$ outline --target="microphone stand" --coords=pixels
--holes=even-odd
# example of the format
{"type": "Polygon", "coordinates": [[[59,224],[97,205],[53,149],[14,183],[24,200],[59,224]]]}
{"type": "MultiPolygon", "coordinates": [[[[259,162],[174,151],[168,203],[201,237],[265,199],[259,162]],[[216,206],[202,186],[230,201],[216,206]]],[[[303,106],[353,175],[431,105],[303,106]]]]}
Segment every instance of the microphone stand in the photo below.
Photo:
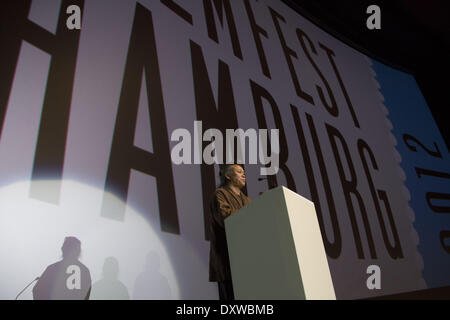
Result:
{"type": "Polygon", "coordinates": [[[33,281],[28,284],[16,297],[15,300],[17,300],[20,295],[28,288],[31,284],[40,279],[40,277],[36,277],[33,281]]]}

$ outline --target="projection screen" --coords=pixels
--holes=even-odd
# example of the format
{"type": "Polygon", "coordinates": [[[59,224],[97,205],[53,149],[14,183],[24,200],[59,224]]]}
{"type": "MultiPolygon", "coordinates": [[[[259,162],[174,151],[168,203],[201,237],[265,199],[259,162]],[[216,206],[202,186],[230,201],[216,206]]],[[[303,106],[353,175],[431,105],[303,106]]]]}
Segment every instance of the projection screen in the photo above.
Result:
{"type": "MultiPolygon", "coordinates": [[[[276,174],[261,176],[261,163],[245,163],[248,196],[252,198],[281,184],[315,203],[337,299],[358,299],[450,285],[450,221],[449,216],[450,170],[448,150],[413,76],[379,63],[331,36],[280,1],[120,0],[36,0],[16,2],[8,15],[9,29],[1,31],[0,124],[0,299],[13,299],[27,284],[42,273],[46,266],[59,260],[64,237],[75,236],[82,242],[81,260],[90,270],[93,284],[92,299],[218,299],[217,284],[209,281],[208,202],[219,181],[219,165],[204,163],[201,153],[209,143],[201,138],[207,129],[279,130],[279,169],[276,174]],[[193,137],[188,163],[174,164],[173,151],[179,142],[171,138],[176,129],[183,129],[193,137]],[[81,8],[81,29],[69,30],[66,24],[70,4],[81,8]],[[382,287],[373,291],[367,287],[369,265],[380,266],[382,287]],[[114,261],[116,286],[108,294],[101,286],[108,274],[109,262],[114,261]]],[[[32,299],[31,289],[26,290],[20,299],[32,299]]]]}

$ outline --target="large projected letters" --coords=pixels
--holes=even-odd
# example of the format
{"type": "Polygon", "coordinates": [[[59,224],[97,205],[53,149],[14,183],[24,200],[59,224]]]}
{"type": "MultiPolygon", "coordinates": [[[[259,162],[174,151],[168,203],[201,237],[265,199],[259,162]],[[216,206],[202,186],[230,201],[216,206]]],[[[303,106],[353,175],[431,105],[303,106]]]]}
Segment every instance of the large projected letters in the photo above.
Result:
{"type": "Polygon", "coordinates": [[[193,20],[192,15],[176,3],[172,0],[161,0],[161,2],[176,14],[190,24],[193,25],[193,20]]]}
{"type": "Polygon", "coordinates": [[[311,135],[313,139],[324,188],[329,210],[329,216],[333,231],[333,237],[334,241],[332,242],[327,235],[324,223],[324,212],[322,208],[317,187],[315,180],[313,168],[306,141],[306,139],[297,108],[291,104],[291,109],[304,162],[305,169],[311,194],[311,198],[314,203],[322,236],[324,242],[324,246],[328,256],[336,260],[340,255],[342,248],[342,241],[336,209],[326,169],[325,164],[312,117],[308,114],[306,115],[308,120],[311,135]]]}
{"type": "Polygon", "coordinates": [[[290,73],[297,95],[309,103],[313,105],[315,104],[312,96],[304,91],[302,89],[300,85],[299,78],[297,74],[293,64],[292,57],[297,59],[298,57],[296,52],[288,46],[284,37],[281,29],[280,20],[286,23],[285,18],[271,8],[269,8],[272,16],[273,21],[275,25],[278,36],[289,68],[290,73]]]}
{"type": "Polygon", "coordinates": [[[343,93],[352,117],[355,127],[360,128],[359,122],[355,113],[353,105],[351,101],[348,93],[338,69],[334,60],[335,53],[329,48],[324,45],[320,43],[319,42],[319,46],[326,52],[330,62],[333,68],[333,70],[338,80],[338,82],[343,93]]]}
{"type": "Polygon", "coordinates": [[[208,33],[208,36],[217,43],[219,43],[218,35],[216,26],[214,18],[213,2],[221,24],[222,28],[224,27],[224,22],[223,11],[225,11],[226,18],[233,48],[234,55],[239,59],[243,60],[242,52],[237,31],[236,26],[230,4],[229,0],[203,0],[206,21],[208,33]]]}
{"type": "MultiPolygon", "coordinates": [[[[441,159],[445,161],[443,155],[436,142],[433,142],[433,147],[428,146],[428,147],[415,137],[406,133],[402,135],[404,143],[409,150],[416,153],[421,152],[425,152],[428,159],[432,158],[441,159]]],[[[445,202],[450,200],[450,194],[448,193],[426,191],[425,198],[427,205],[434,213],[441,214],[450,214],[450,206],[438,205],[446,203],[445,202]]],[[[424,176],[436,178],[441,181],[441,179],[450,179],[450,174],[446,172],[442,172],[419,167],[414,167],[419,180],[424,176]]],[[[444,242],[449,238],[450,231],[446,230],[441,230],[439,236],[439,238],[441,245],[445,252],[450,253],[450,246],[444,242]]],[[[437,180],[432,179],[436,182],[437,180]]]]}
{"type": "Polygon", "coordinates": [[[403,258],[403,254],[398,233],[388,199],[386,191],[377,189],[376,191],[368,166],[368,161],[364,154],[364,150],[369,155],[372,166],[378,172],[378,166],[372,151],[364,140],[358,139],[358,149],[372,196],[381,230],[384,243],[389,255],[394,259],[403,258]],[[385,221],[384,221],[378,197],[382,198],[385,203],[388,219],[394,239],[394,244],[391,244],[389,239],[385,221]]]}
{"type": "Polygon", "coordinates": [[[374,242],[364,202],[357,188],[357,177],[347,144],[341,133],[335,128],[330,125],[326,124],[326,127],[330,141],[337,166],[347,206],[358,256],[359,259],[364,259],[364,254],[360,235],[354,208],[351,196],[353,194],[357,199],[362,217],[372,260],[373,259],[377,258],[374,242]],[[339,152],[336,140],[339,140],[345,155],[346,163],[350,172],[350,176],[347,180],[346,174],[339,152]]]}
{"type": "Polygon", "coordinates": [[[267,40],[268,36],[266,30],[256,23],[256,20],[250,4],[250,0],[244,0],[244,2],[249,21],[256,47],[260,62],[262,70],[264,75],[270,79],[271,79],[271,76],[266,56],[263,47],[260,35],[263,35],[267,40]]]}
{"type": "Polygon", "coordinates": [[[102,216],[122,221],[125,213],[125,203],[121,207],[106,194],[110,192],[122,199],[127,200],[131,169],[135,169],[150,175],[156,177],[161,227],[162,231],[179,234],[179,224],[178,220],[171,160],[161,83],[152,18],[151,12],[141,5],[136,4],[135,18],[132,31],[122,89],[113,139],[105,187],[105,193],[102,210],[102,216]],[[150,153],[133,145],[136,125],[140,92],[143,72],[145,76],[149,103],[149,110],[154,152],[150,153]]]}
{"type": "MultiPolygon", "coordinates": [[[[192,64],[196,111],[198,120],[202,121],[204,130],[215,128],[220,130],[225,137],[226,129],[238,128],[237,116],[230,72],[228,65],[219,59],[218,84],[218,101],[216,105],[208,72],[201,47],[194,42],[190,41],[192,64]]],[[[205,231],[206,239],[209,239],[207,227],[209,224],[209,200],[216,187],[214,166],[201,163],[201,173],[203,200],[205,231]]],[[[208,142],[204,141],[201,149],[202,151],[208,142]]]]}
{"type": "MultiPolygon", "coordinates": [[[[80,33],[67,30],[65,11],[61,10],[55,35],[27,19],[31,5],[31,1],[22,1],[14,4],[13,10],[6,11],[5,21],[12,27],[6,32],[2,32],[1,36],[2,50],[5,58],[1,59],[0,114],[0,136],[17,61],[19,56],[22,39],[51,55],[51,59],[36,148],[32,177],[32,181],[43,180],[51,180],[60,181],[62,177],[69,116],[79,39],[80,33]]],[[[30,188],[30,197],[58,205],[60,192],[60,183],[56,182],[47,186],[44,190],[32,182],[30,188]]],[[[74,1],[62,1],[61,7],[66,7],[73,4],[83,8],[84,0],[74,1]]]]}
{"type": "Polygon", "coordinates": [[[330,101],[331,106],[327,103],[323,90],[319,85],[315,85],[317,90],[320,98],[327,111],[333,116],[336,117],[339,115],[339,111],[337,105],[334,95],[327,80],[314,61],[311,56],[310,52],[306,46],[305,39],[306,39],[313,53],[317,56],[317,52],[311,40],[307,35],[307,34],[300,29],[296,29],[297,35],[300,42],[304,52],[307,58],[313,67],[320,77],[326,88],[330,101]]]}
{"type": "MultiPolygon", "coordinates": [[[[280,112],[274,99],[268,91],[254,82],[250,80],[251,89],[253,97],[256,114],[257,115],[258,125],[260,129],[268,129],[267,122],[264,114],[263,99],[264,99],[269,103],[273,115],[276,128],[279,129],[280,137],[280,145],[279,166],[286,178],[287,183],[287,187],[293,191],[296,191],[296,185],[292,174],[286,164],[288,157],[288,147],[284,129],[280,112]]],[[[267,178],[269,189],[278,186],[276,175],[269,175],[267,178]]],[[[268,147],[270,151],[270,142],[268,142],[268,147]]]]}

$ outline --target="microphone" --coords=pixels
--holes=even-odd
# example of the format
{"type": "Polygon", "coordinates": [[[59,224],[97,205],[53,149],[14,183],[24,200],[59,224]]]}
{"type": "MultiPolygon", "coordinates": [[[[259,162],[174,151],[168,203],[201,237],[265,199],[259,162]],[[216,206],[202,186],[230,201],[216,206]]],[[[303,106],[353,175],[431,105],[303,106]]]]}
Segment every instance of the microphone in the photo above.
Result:
{"type": "Polygon", "coordinates": [[[20,295],[28,288],[31,284],[40,279],[40,277],[36,277],[33,281],[28,284],[16,297],[15,300],[17,300],[20,295]]]}

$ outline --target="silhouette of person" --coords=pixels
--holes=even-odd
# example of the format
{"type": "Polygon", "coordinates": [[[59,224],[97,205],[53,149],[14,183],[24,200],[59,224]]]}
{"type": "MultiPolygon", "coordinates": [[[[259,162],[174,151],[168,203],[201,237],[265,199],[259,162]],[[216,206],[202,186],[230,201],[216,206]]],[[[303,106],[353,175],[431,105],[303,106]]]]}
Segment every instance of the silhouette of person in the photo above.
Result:
{"type": "Polygon", "coordinates": [[[78,300],[89,299],[91,287],[91,276],[88,268],[78,260],[81,253],[81,241],[74,237],[66,237],[62,247],[62,260],[53,264],[48,266],[40,277],[33,289],[33,298],[36,300],[78,300]]]}
{"type": "Polygon", "coordinates": [[[159,272],[160,266],[160,259],[158,253],[152,251],[147,254],[144,270],[136,279],[133,294],[133,299],[140,300],[167,300],[171,299],[171,290],[167,278],[159,272]]]}
{"type": "Polygon", "coordinates": [[[114,257],[107,257],[104,262],[103,269],[103,278],[93,284],[91,295],[91,300],[130,300],[128,290],[124,284],[118,279],[119,271],[119,265],[118,260],[114,257]]]}

